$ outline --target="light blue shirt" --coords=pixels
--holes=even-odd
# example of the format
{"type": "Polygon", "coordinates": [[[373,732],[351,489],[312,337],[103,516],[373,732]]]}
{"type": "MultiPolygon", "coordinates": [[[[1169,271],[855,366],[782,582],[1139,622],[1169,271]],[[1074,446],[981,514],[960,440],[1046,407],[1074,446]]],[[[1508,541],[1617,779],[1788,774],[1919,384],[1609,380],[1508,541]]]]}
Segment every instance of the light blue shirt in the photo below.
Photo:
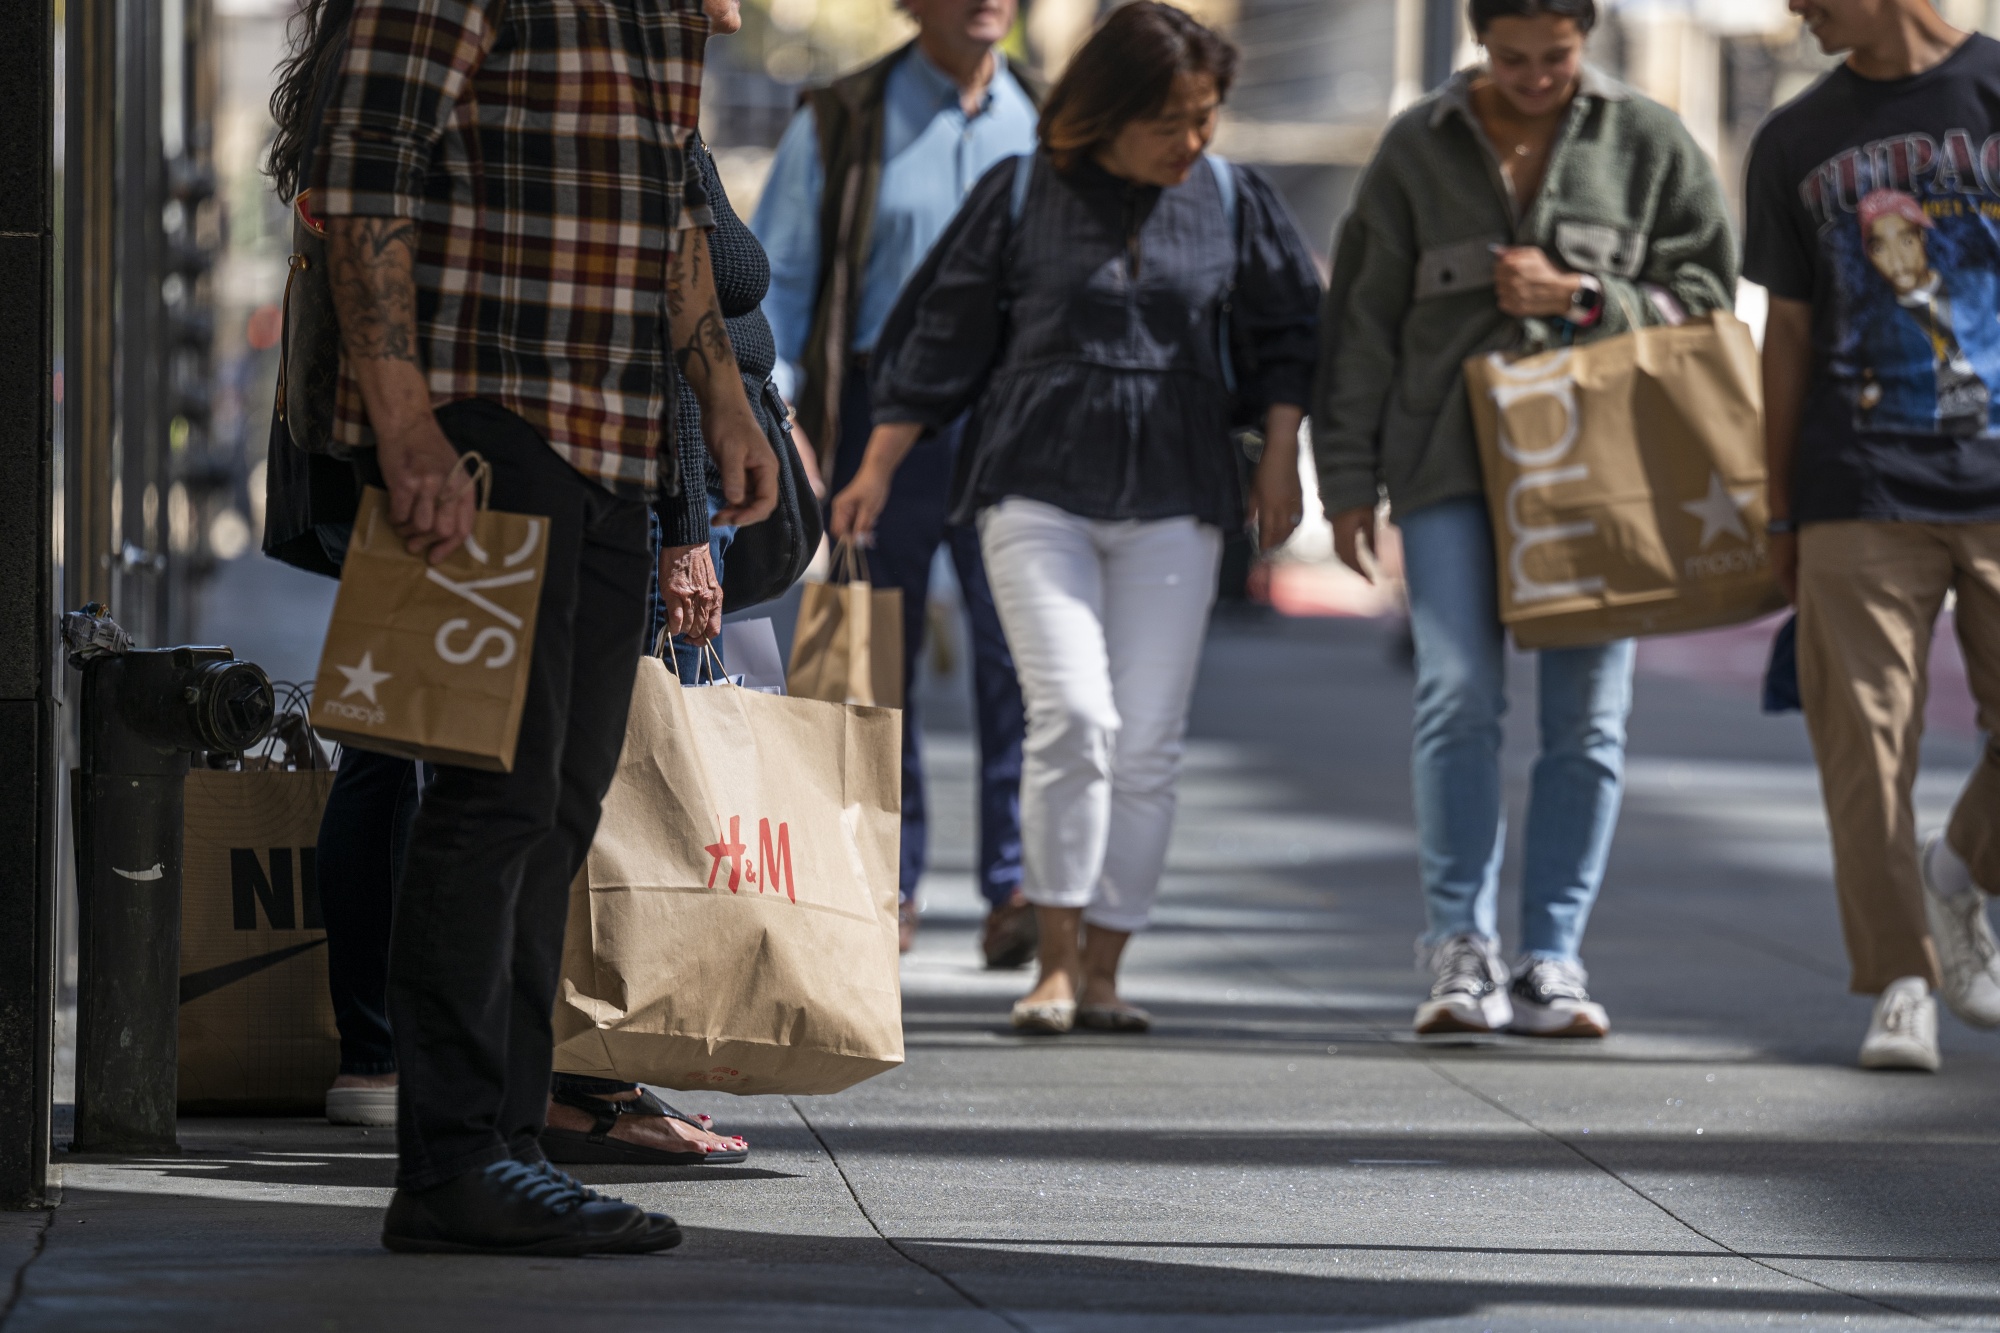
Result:
{"type": "MultiPolygon", "coordinates": [[[[886,78],[883,168],[852,350],[871,350],[905,281],[915,271],[973,186],[997,161],[1034,150],[1037,111],[996,50],[996,69],[977,112],[969,117],[962,108],[958,86],[914,47],[886,78]]],[[[770,258],[771,283],[762,307],[774,333],[778,358],[773,378],[784,397],[791,399],[812,321],[819,280],[819,227],[824,175],[812,110],[802,106],[783,135],[751,227],[770,258]]]]}

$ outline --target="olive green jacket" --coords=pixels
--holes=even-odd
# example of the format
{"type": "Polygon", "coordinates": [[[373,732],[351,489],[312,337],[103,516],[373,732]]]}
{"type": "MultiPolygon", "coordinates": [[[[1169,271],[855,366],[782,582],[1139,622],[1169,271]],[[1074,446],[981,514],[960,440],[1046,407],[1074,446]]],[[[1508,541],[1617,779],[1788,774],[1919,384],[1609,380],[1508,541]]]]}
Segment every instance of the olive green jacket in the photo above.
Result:
{"type": "Polygon", "coordinates": [[[1322,497],[1327,513],[1373,505],[1384,487],[1397,515],[1482,491],[1481,470],[1461,365],[1468,357],[1503,348],[1530,350],[1559,344],[1573,334],[1566,320],[1512,319],[1498,310],[1492,279],[1494,245],[1536,245],[1561,267],[1595,276],[1605,287],[1604,314],[1577,341],[1615,335],[1641,323],[1664,323],[1677,305],[1687,316],[1732,306],[1737,277],[1736,247],[1715,170],[1674,113],[1588,66],[1578,94],[1553,140],[1543,186],[1524,211],[1517,211],[1491,146],[1470,106],[1473,71],[1465,71],[1391,122],[1338,231],[1330,285],[1322,309],[1320,358],[1313,396],[1312,429],[1322,497]]]}

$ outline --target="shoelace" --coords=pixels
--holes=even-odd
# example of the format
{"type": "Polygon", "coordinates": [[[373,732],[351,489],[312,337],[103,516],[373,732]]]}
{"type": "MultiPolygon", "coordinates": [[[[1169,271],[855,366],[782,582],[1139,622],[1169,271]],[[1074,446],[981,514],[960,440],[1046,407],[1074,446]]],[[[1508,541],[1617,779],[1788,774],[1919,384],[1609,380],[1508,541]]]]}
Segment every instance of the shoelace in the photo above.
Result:
{"type": "Polygon", "coordinates": [[[1523,986],[1543,1002],[1553,999],[1588,1000],[1587,991],[1580,978],[1572,970],[1550,960],[1538,960],[1530,966],[1521,979],[1523,986]]]}
{"type": "Polygon", "coordinates": [[[584,1187],[567,1177],[544,1169],[546,1164],[533,1166],[509,1160],[489,1168],[487,1173],[497,1183],[531,1202],[547,1208],[559,1215],[564,1215],[587,1201],[584,1187]]]}
{"type": "Polygon", "coordinates": [[[1493,989],[1495,984],[1487,956],[1477,943],[1463,936],[1445,942],[1435,963],[1437,979],[1432,989],[1433,996],[1469,991],[1474,994],[1483,994],[1493,989]]]}
{"type": "Polygon", "coordinates": [[[1945,900],[1947,908],[1958,918],[1963,933],[1971,942],[1971,947],[1979,969],[1983,970],[1993,960],[1994,948],[1988,932],[1979,928],[1983,924],[1986,904],[1984,895],[1975,890],[1958,896],[1962,901],[1945,900]]]}
{"type": "Polygon", "coordinates": [[[1920,1009],[1920,1000],[1909,991],[1899,991],[1891,996],[1883,1014],[1883,1027],[1886,1032],[1896,1035],[1907,1035],[1907,1030],[1914,1025],[1914,1020],[1920,1009]]]}

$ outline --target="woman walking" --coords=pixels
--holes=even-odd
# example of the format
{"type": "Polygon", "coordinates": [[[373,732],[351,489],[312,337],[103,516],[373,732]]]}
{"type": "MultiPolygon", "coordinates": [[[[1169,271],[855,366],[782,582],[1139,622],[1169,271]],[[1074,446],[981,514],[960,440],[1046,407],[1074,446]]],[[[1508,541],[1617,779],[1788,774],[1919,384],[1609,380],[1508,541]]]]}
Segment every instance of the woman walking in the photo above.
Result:
{"type": "Polygon", "coordinates": [[[1538,654],[1540,755],[1534,767],[1525,839],[1520,960],[1511,970],[1501,959],[1495,908],[1504,837],[1499,757],[1504,696],[1504,638],[1496,603],[1495,551],[1461,365],[1467,357],[1502,348],[1528,350],[1600,337],[1731,305],[1737,272],[1724,201],[1709,163],[1674,114],[1584,64],[1585,44],[1596,17],[1594,0],[1470,0],[1470,18],[1489,63],[1464,72],[1391,124],[1341,229],[1326,306],[1312,422],[1322,490],[1342,560],[1365,574],[1379,491],[1385,489],[1401,532],[1416,654],[1415,807],[1429,928],[1418,944],[1435,984],[1415,1016],[1419,1033],[1507,1030],[1547,1036],[1604,1036],[1609,1018],[1588,996],[1578,948],[1601,882],[1618,811],[1634,655],[1631,641],[1538,654]]]}
{"type": "Polygon", "coordinates": [[[882,508],[894,470],[919,434],[972,408],[953,519],[976,522],[1000,617],[1017,665],[1028,713],[1022,792],[1025,892],[1038,914],[1040,978],[1012,1017],[1027,1031],[1145,1030],[1150,1017],[1117,996],[1117,966],[1128,939],[1147,925],[1166,857],[1186,718],[1224,535],[1253,522],[1266,549],[1284,540],[1300,519],[1297,441],[1311,373],[1319,282],[1310,255],[1273,190],[1260,176],[1204,156],[1237,62],[1233,47],[1179,9],[1140,0],[1117,9],[1078,52],[1045,105],[1034,157],[999,164],[981,181],[904,292],[876,349],[875,428],[857,478],[834,499],[835,535],[865,540],[882,508]],[[1266,442],[1245,499],[1231,420],[1261,420],[1266,442]]]}

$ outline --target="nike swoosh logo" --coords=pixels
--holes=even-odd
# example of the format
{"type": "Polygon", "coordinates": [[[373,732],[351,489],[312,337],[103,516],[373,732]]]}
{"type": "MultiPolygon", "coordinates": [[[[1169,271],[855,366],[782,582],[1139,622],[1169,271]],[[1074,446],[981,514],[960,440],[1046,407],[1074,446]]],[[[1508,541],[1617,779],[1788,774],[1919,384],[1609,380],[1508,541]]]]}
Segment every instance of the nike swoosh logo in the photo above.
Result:
{"type": "Polygon", "coordinates": [[[325,944],[324,937],[182,976],[179,985],[179,1001],[182,1005],[325,944]]]}

